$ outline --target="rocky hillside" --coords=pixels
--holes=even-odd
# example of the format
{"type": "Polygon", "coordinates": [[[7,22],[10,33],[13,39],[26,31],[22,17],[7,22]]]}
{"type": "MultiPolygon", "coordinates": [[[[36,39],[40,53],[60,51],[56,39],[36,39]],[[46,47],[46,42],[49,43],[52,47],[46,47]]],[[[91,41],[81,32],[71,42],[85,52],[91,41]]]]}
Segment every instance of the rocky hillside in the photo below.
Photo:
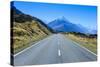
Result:
{"type": "Polygon", "coordinates": [[[11,36],[12,42],[11,47],[12,45],[12,51],[13,49],[12,53],[16,53],[26,48],[31,45],[32,42],[32,44],[46,37],[51,34],[51,32],[52,30],[42,22],[42,21],[35,17],[33,17],[29,15],[23,13],[19,10],[17,9],[13,6],[11,6],[11,28],[12,36],[11,34],[12,38],[11,36]]]}

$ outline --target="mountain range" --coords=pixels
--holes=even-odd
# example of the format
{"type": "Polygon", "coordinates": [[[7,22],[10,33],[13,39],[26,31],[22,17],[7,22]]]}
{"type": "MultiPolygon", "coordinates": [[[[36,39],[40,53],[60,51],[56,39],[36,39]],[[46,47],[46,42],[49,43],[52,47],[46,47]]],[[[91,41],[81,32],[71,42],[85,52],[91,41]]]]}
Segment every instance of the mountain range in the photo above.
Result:
{"type": "Polygon", "coordinates": [[[56,32],[78,32],[87,34],[88,33],[92,34],[93,32],[95,35],[96,31],[97,30],[93,31],[89,32],[91,31],[80,24],[75,24],[69,21],[64,17],[61,18],[59,18],[54,20],[49,23],[48,22],[48,26],[54,30],[56,32]]]}

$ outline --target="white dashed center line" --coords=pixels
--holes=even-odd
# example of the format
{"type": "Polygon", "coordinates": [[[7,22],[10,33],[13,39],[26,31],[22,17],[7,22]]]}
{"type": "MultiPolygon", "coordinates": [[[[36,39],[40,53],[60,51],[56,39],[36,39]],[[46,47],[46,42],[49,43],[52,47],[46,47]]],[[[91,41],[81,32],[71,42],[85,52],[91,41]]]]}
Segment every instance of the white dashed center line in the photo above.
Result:
{"type": "Polygon", "coordinates": [[[58,56],[61,56],[61,52],[62,51],[58,50],[58,56]]]}

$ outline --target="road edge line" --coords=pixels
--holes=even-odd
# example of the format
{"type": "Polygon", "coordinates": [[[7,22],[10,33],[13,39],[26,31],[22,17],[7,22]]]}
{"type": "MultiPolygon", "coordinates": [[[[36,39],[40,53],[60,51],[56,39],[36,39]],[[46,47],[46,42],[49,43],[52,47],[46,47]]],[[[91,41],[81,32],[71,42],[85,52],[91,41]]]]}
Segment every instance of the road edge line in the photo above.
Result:
{"type": "MultiPolygon", "coordinates": [[[[13,55],[14,57],[22,53],[30,48],[37,45],[39,43],[44,40],[44,39],[43,40],[41,40],[39,42],[37,42],[34,45],[32,45],[26,48],[25,49],[15,54],[15,55],[13,55]]],[[[50,35],[49,37],[52,36],[50,35]]],[[[48,37],[47,37],[48,38],[48,37]]],[[[46,38],[45,39],[46,39],[46,38]]]]}
{"type": "Polygon", "coordinates": [[[33,44],[35,45],[32,45],[21,51],[15,54],[14,57],[22,53],[32,47],[38,44],[33,44]]]}
{"type": "Polygon", "coordinates": [[[82,46],[76,42],[75,41],[71,41],[73,42],[77,45],[89,52],[94,55],[96,56],[98,55],[88,49],[86,47],[82,46]]]}

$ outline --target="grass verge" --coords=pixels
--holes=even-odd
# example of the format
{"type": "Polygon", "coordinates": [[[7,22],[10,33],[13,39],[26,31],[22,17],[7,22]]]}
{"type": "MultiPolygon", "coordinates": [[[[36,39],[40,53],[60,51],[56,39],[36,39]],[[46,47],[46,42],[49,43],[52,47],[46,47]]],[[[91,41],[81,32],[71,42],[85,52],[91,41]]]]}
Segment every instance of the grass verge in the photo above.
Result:
{"type": "Polygon", "coordinates": [[[74,34],[67,34],[66,36],[70,39],[76,42],[77,43],[78,43],[89,50],[96,54],[97,54],[97,39],[95,38],[82,37],[73,35],[74,34]]]}

